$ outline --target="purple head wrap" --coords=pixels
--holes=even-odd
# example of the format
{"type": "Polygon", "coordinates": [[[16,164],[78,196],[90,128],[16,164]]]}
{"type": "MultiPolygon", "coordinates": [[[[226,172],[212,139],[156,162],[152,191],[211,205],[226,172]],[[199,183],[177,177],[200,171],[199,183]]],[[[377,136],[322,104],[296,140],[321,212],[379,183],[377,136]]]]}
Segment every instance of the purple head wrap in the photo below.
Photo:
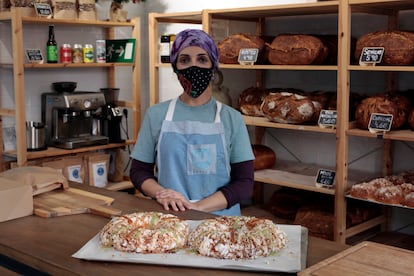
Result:
{"type": "Polygon", "coordinates": [[[218,50],[213,39],[206,33],[204,31],[196,29],[187,29],[182,31],[177,34],[171,49],[170,58],[171,63],[173,67],[174,71],[176,71],[176,64],[179,53],[185,48],[192,46],[197,46],[205,50],[208,54],[212,62],[212,69],[217,72],[219,63],[218,56],[218,50]]]}

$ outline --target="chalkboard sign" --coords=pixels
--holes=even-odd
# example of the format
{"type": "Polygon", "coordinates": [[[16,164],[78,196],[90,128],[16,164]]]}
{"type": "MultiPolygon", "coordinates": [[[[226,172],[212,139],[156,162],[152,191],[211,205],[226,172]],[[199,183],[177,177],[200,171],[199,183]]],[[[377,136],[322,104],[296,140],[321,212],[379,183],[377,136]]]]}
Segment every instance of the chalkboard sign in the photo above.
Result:
{"type": "Polygon", "coordinates": [[[244,65],[253,65],[257,60],[259,50],[256,48],[242,48],[241,50],[240,48],[238,59],[239,64],[244,65]]]}
{"type": "Polygon", "coordinates": [[[372,112],[370,119],[368,127],[369,131],[374,133],[377,132],[385,132],[390,130],[391,128],[392,123],[393,119],[393,115],[389,114],[373,113],[372,112]]]}
{"type": "Polygon", "coordinates": [[[319,169],[316,180],[316,185],[317,187],[330,188],[334,187],[335,183],[335,178],[336,172],[331,170],[323,169],[319,169]]]}
{"type": "Polygon", "coordinates": [[[41,3],[34,3],[34,5],[36,12],[37,15],[43,17],[47,17],[52,15],[52,10],[49,4],[41,3]]]}
{"type": "Polygon", "coordinates": [[[30,63],[43,63],[43,58],[42,53],[40,49],[26,49],[26,55],[30,63]]]}
{"type": "Polygon", "coordinates": [[[384,47],[364,47],[362,50],[360,57],[360,65],[374,65],[381,62],[384,52],[384,47]]]}
{"type": "Polygon", "coordinates": [[[337,111],[335,110],[321,110],[319,117],[318,124],[321,127],[330,127],[334,128],[336,127],[337,115],[337,111]]]}

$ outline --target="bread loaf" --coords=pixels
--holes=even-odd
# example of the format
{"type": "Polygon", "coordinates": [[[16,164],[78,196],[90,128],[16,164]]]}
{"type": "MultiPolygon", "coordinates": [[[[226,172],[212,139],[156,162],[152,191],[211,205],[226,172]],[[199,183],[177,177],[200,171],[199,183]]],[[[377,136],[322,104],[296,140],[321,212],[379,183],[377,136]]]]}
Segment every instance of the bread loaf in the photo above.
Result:
{"type": "Polygon", "coordinates": [[[408,114],[411,108],[409,99],[402,95],[381,94],[365,98],[356,108],[355,117],[358,127],[362,129],[368,129],[368,127],[371,116],[372,113],[376,113],[389,114],[393,115],[393,119],[391,129],[397,129],[402,127],[407,121],[408,114]]]}
{"type": "Polygon", "coordinates": [[[245,89],[239,96],[239,108],[242,113],[243,114],[249,116],[263,117],[264,115],[260,108],[263,101],[268,92],[265,88],[253,87],[252,87],[245,89]]]}
{"type": "Polygon", "coordinates": [[[218,42],[217,46],[219,51],[219,62],[227,64],[238,64],[238,57],[240,49],[245,48],[255,48],[259,49],[258,60],[260,62],[262,56],[263,56],[265,48],[265,41],[258,36],[249,34],[238,33],[238,34],[231,35],[223,40],[218,42]]]}
{"type": "Polygon", "coordinates": [[[278,65],[298,65],[321,64],[328,55],[328,48],[324,44],[322,40],[314,36],[301,34],[293,35],[295,34],[282,34],[275,37],[270,46],[270,49],[268,55],[268,60],[271,64],[278,65]]]}
{"type": "Polygon", "coordinates": [[[403,31],[393,30],[395,31],[380,31],[369,33],[360,37],[357,41],[355,52],[355,58],[359,60],[363,47],[384,47],[384,54],[382,59],[382,63],[388,65],[408,65],[414,63],[414,33],[403,31]]]}
{"type": "Polygon", "coordinates": [[[282,123],[295,124],[299,124],[304,123],[310,121],[313,117],[315,109],[311,99],[305,96],[293,93],[285,92],[278,93],[271,93],[265,97],[261,107],[261,109],[265,117],[274,122],[282,123]]]}
{"type": "Polygon", "coordinates": [[[270,148],[264,145],[254,144],[253,143],[252,147],[255,158],[254,163],[254,170],[259,170],[266,169],[270,168],[274,166],[276,162],[276,155],[274,151],[270,148]]]}

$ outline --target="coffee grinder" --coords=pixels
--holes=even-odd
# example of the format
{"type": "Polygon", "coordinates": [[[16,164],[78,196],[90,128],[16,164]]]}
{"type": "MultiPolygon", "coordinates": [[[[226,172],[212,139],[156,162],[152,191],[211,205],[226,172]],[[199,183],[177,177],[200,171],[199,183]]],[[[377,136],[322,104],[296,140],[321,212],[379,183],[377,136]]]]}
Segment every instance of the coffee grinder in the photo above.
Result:
{"type": "Polygon", "coordinates": [[[104,94],[106,103],[102,108],[100,119],[101,135],[107,136],[109,139],[109,143],[123,143],[125,140],[121,136],[121,127],[123,115],[121,110],[116,104],[119,94],[119,88],[101,88],[100,91],[104,94]]]}

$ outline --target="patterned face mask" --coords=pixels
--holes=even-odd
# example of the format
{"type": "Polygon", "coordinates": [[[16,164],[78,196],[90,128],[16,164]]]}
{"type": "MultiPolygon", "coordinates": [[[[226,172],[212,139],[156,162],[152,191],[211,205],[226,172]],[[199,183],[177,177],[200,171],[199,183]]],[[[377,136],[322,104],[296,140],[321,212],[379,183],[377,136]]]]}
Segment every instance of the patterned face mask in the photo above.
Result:
{"type": "Polygon", "coordinates": [[[180,83],[184,89],[184,92],[191,96],[191,97],[196,98],[200,96],[204,92],[208,86],[212,78],[213,74],[213,70],[210,68],[202,68],[195,66],[193,66],[185,69],[177,70],[178,78],[180,83]]]}

